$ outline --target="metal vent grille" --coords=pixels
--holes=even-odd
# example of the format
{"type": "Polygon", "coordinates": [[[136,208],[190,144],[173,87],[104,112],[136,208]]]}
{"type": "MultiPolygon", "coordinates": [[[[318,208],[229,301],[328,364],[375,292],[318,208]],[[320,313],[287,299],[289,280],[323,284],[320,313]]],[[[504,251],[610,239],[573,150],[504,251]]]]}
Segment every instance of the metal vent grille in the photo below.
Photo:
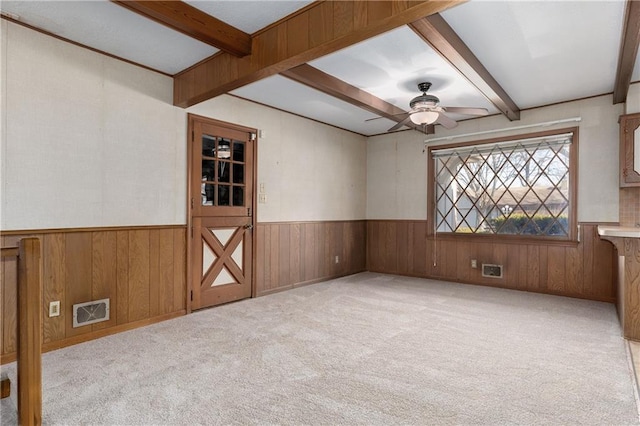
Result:
{"type": "Polygon", "coordinates": [[[484,277],[497,278],[502,278],[503,276],[503,265],[489,264],[482,264],[482,276],[484,277]]]}
{"type": "Polygon", "coordinates": [[[110,298],[100,300],[82,303],[73,305],[73,328],[77,327],[110,320],[109,319],[109,306],[110,298]]]}

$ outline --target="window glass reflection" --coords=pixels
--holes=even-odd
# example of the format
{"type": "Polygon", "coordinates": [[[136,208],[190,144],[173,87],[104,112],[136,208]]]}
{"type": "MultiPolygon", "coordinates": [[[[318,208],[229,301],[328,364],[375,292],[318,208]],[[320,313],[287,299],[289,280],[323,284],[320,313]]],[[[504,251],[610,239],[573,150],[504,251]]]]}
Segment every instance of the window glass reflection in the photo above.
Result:
{"type": "Polygon", "coordinates": [[[226,161],[219,161],[218,164],[218,181],[220,182],[229,183],[230,181],[230,173],[231,163],[226,161]]]}
{"type": "Polygon", "coordinates": [[[207,184],[203,183],[201,189],[201,202],[203,206],[212,206],[214,203],[215,185],[213,184],[207,184]]]}
{"type": "Polygon", "coordinates": [[[243,184],[244,182],[244,165],[240,164],[233,164],[233,183],[239,184],[243,184]]]}
{"type": "Polygon", "coordinates": [[[245,160],[245,146],[243,142],[234,141],[233,150],[233,161],[240,162],[244,162],[245,160]]]}
{"type": "Polygon", "coordinates": [[[202,155],[208,157],[215,157],[216,153],[215,144],[215,137],[207,135],[203,135],[202,138],[202,155]]]}
{"type": "Polygon", "coordinates": [[[211,160],[202,160],[202,179],[206,181],[215,181],[215,161],[211,160]]]}
{"type": "Polygon", "coordinates": [[[229,206],[230,204],[230,186],[226,185],[219,185],[218,190],[218,206],[229,206]]]}
{"type": "Polygon", "coordinates": [[[233,189],[233,205],[236,206],[244,206],[244,188],[240,186],[234,186],[233,189]]]}
{"type": "Polygon", "coordinates": [[[228,139],[223,138],[219,140],[218,149],[218,158],[223,159],[229,159],[231,156],[231,141],[228,139]]]}

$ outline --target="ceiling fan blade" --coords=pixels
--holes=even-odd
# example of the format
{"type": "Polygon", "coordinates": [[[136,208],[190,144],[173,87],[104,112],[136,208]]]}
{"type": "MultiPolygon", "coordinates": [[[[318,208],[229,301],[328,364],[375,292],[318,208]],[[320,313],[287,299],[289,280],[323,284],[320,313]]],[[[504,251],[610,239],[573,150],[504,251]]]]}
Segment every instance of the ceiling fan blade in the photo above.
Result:
{"type": "MultiPolygon", "coordinates": [[[[389,118],[384,116],[379,116],[374,118],[366,119],[365,122],[376,120],[383,118],[389,118]]],[[[400,116],[408,113],[404,112],[402,113],[394,114],[391,116],[400,116]]]]}
{"type": "Polygon", "coordinates": [[[448,112],[453,113],[463,114],[467,115],[484,116],[488,115],[488,110],[484,108],[478,108],[458,107],[441,107],[448,112]]]}
{"type": "Polygon", "coordinates": [[[411,121],[409,115],[407,115],[407,117],[403,119],[403,120],[387,130],[388,132],[397,130],[406,125],[411,121]]]}
{"type": "Polygon", "coordinates": [[[444,114],[440,113],[437,120],[436,119],[436,123],[440,124],[444,127],[448,129],[451,129],[457,126],[458,124],[456,121],[448,117],[444,114]]]}

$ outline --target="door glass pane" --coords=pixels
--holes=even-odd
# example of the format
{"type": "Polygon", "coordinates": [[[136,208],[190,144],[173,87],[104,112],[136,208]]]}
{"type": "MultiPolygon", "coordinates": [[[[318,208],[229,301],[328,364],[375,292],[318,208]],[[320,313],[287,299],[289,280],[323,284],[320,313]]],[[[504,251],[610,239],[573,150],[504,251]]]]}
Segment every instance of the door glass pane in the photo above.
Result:
{"type": "Polygon", "coordinates": [[[244,165],[242,164],[233,164],[233,183],[239,184],[243,184],[244,182],[244,165]]]}
{"type": "Polygon", "coordinates": [[[202,138],[202,155],[204,156],[211,157],[215,157],[215,137],[207,135],[203,135],[202,138]]]}
{"type": "Polygon", "coordinates": [[[217,205],[220,206],[229,206],[230,204],[230,186],[226,185],[219,185],[218,190],[218,201],[217,205]]]}
{"type": "Polygon", "coordinates": [[[230,181],[230,171],[231,163],[226,161],[219,161],[218,166],[219,166],[218,175],[218,181],[220,182],[229,183],[230,181]]]}
{"type": "Polygon", "coordinates": [[[247,142],[242,140],[235,140],[231,138],[201,134],[202,146],[201,158],[194,160],[201,164],[201,205],[215,208],[219,206],[224,207],[243,207],[247,205],[246,199],[248,195],[245,186],[247,179],[244,173],[250,173],[246,166],[247,156],[247,142]]]}
{"type": "Polygon", "coordinates": [[[202,180],[209,181],[215,181],[215,161],[211,160],[202,160],[202,180]]]}
{"type": "Polygon", "coordinates": [[[233,205],[236,206],[244,206],[244,187],[238,186],[234,186],[233,189],[233,205]]]}
{"type": "Polygon", "coordinates": [[[223,138],[219,140],[218,151],[218,158],[223,159],[229,159],[231,156],[231,141],[228,139],[223,138]]]}
{"type": "Polygon", "coordinates": [[[245,147],[243,142],[234,141],[233,150],[233,161],[240,162],[244,162],[244,153],[245,147]]]}
{"type": "Polygon", "coordinates": [[[215,185],[213,184],[207,184],[203,183],[202,186],[201,193],[202,205],[207,206],[211,206],[213,205],[215,190],[215,185]]]}

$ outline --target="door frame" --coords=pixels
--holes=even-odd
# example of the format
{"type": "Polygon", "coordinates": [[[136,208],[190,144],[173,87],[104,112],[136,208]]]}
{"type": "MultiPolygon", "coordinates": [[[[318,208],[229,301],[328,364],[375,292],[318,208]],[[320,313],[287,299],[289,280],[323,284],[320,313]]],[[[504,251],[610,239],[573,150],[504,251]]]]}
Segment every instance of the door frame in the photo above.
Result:
{"type": "Polygon", "coordinates": [[[187,281],[185,299],[186,297],[186,310],[189,315],[192,311],[193,273],[192,262],[194,254],[192,247],[194,235],[192,213],[192,199],[196,200],[196,194],[200,198],[200,187],[193,188],[191,176],[192,172],[192,160],[194,145],[194,126],[195,122],[202,122],[220,127],[224,127],[238,131],[255,134],[253,146],[253,155],[252,180],[253,186],[251,224],[253,227],[251,255],[252,260],[251,285],[251,298],[256,297],[256,262],[257,246],[256,242],[257,206],[257,165],[258,143],[258,130],[254,128],[239,125],[195,114],[188,113],[187,134],[187,197],[186,201],[187,223],[187,230],[186,277],[187,281]]]}

